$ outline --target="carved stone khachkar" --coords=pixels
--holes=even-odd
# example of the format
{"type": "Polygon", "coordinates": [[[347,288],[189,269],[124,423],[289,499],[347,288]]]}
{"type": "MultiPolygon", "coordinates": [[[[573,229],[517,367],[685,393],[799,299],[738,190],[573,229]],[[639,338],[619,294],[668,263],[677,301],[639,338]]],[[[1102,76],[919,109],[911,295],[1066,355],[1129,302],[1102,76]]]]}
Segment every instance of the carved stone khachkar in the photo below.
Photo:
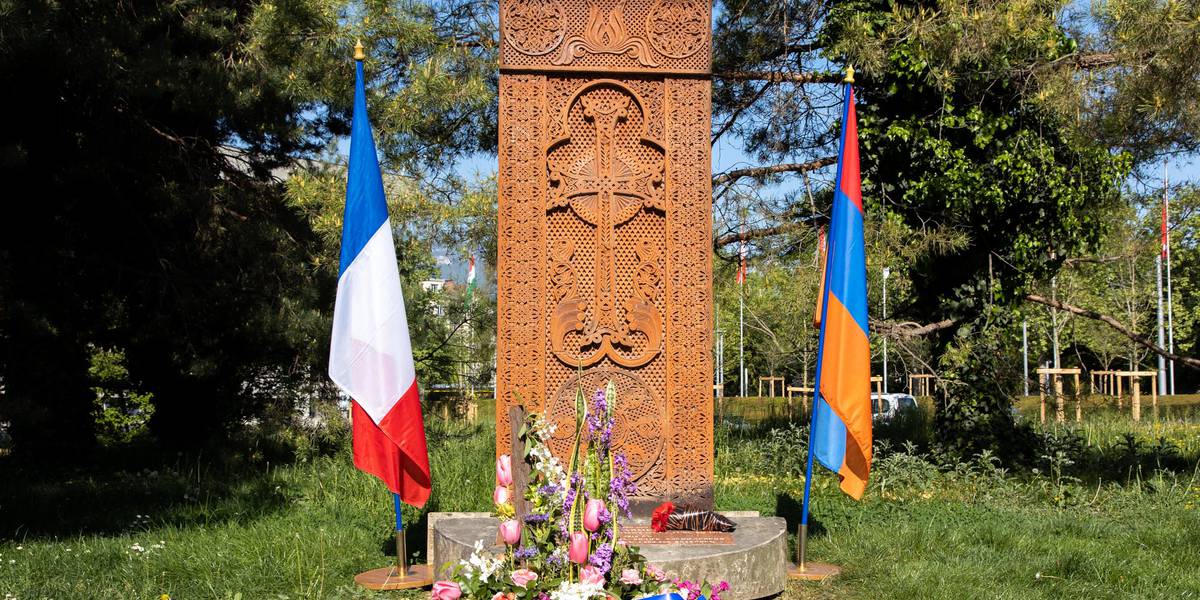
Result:
{"type": "Polygon", "coordinates": [[[559,424],[553,448],[562,457],[572,437],[574,397],[580,383],[588,394],[612,379],[620,393],[614,445],[626,454],[638,486],[641,507],[665,498],[701,505],[712,503],[712,461],[710,67],[710,3],[691,0],[501,0],[501,62],[499,131],[499,193],[497,451],[506,453],[509,441],[508,407],[518,401],[559,424]]]}

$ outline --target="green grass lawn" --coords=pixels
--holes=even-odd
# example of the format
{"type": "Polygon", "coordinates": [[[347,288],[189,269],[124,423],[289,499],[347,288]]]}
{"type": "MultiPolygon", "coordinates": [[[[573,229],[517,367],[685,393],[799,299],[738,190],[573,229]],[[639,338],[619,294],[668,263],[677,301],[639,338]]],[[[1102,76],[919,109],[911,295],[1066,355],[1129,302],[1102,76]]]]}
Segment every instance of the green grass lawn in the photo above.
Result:
{"type": "MultiPolygon", "coordinates": [[[[1074,456],[1048,457],[1038,471],[1008,472],[986,456],[962,463],[937,464],[915,449],[884,448],[877,459],[868,496],[859,504],[838,493],[834,477],[823,473],[815,480],[810,556],[844,566],[842,576],[822,584],[792,584],[785,598],[1192,598],[1200,596],[1200,475],[1197,470],[1200,423],[1140,424],[1099,417],[1073,432],[1074,456]],[[1171,435],[1180,443],[1158,444],[1171,435]],[[1102,468],[1109,460],[1121,468],[1102,468]]],[[[325,453],[308,448],[286,463],[261,448],[219,464],[189,458],[135,470],[96,468],[50,473],[0,461],[0,598],[176,598],[357,598],[420,597],[424,594],[373,593],[355,589],[351,579],[357,572],[391,563],[391,501],[381,484],[354,469],[344,443],[325,453]]],[[[720,507],[782,515],[795,524],[803,485],[803,427],[762,427],[718,432],[717,500],[720,507]]],[[[431,418],[430,436],[435,488],[430,510],[488,510],[490,501],[493,431],[490,427],[452,424],[431,418]]],[[[424,522],[412,511],[409,548],[424,551],[424,522]]]]}

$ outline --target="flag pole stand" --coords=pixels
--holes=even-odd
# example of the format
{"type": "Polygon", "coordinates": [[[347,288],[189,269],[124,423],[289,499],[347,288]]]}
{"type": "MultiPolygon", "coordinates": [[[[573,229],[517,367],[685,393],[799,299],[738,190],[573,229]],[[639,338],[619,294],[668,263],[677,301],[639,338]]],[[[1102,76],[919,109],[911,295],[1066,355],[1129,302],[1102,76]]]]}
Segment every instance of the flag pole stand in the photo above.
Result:
{"type": "Polygon", "coordinates": [[[428,564],[407,565],[407,553],[400,507],[400,499],[398,494],[394,494],[396,517],[395,539],[397,554],[397,564],[393,566],[377,568],[358,574],[355,578],[355,583],[361,587],[373,590],[386,590],[409,589],[431,586],[434,579],[433,568],[428,564]]]}

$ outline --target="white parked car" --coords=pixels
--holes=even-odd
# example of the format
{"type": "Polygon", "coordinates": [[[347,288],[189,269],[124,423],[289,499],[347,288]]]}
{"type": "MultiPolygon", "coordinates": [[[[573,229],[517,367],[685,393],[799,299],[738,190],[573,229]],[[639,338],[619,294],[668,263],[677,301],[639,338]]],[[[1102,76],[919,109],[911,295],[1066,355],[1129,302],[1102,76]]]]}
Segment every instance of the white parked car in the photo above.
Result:
{"type": "Polygon", "coordinates": [[[897,393],[880,395],[873,392],[871,396],[873,420],[886,422],[894,419],[899,413],[917,410],[917,400],[909,394],[897,393]]]}

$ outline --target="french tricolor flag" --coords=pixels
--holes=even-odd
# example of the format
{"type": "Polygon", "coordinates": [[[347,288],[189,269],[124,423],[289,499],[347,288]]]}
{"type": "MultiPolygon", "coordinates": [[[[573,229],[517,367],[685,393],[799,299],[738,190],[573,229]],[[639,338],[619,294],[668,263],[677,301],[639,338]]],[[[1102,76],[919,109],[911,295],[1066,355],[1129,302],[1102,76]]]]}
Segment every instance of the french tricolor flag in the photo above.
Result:
{"type": "Polygon", "coordinates": [[[355,467],[379,477],[402,502],[422,507],[431,493],[430,469],[406,314],[381,174],[366,109],[362,61],[357,61],[357,74],[339,274],[333,322],[329,374],[336,385],[352,398],[353,450],[355,467]]]}

